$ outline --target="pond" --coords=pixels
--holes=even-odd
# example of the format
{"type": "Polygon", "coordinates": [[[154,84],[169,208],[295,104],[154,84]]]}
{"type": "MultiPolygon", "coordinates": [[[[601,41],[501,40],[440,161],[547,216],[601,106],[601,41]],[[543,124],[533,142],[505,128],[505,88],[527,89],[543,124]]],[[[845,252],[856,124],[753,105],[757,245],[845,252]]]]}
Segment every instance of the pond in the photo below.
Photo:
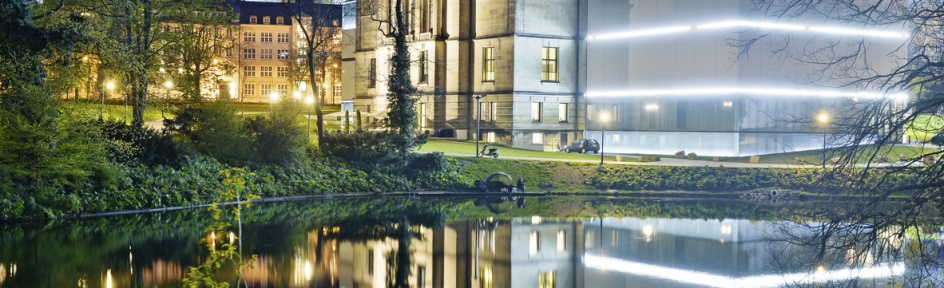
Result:
{"type": "Polygon", "coordinates": [[[176,287],[201,281],[216,281],[242,287],[390,287],[398,283],[410,287],[667,287],[896,286],[915,287],[940,286],[940,224],[908,225],[886,219],[860,223],[824,221],[831,212],[859,209],[855,203],[806,202],[796,203],[751,202],[731,200],[560,197],[420,198],[381,197],[377,198],[311,200],[254,204],[237,210],[235,205],[223,206],[217,218],[205,208],[155,213],[81,219],[42,224],[4,224],[0,228],[0,287],[176,287]]]}

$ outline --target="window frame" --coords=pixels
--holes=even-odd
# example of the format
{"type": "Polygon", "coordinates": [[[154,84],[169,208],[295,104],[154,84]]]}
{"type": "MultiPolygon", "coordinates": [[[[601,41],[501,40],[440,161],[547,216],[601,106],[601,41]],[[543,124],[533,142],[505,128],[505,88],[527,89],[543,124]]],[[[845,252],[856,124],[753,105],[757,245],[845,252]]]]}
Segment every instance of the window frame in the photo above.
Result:
{"type": "Polygon", "coordinates": [[[543,120],[543,102],[531,102],[531,122],[538,123],[542,122],[543,120]]]}
{"type": "Polygon", "coordinates": [[[494,47],[482,47],[482,69],[481,82],[495,82],[495,62],[494,47]]]}
{"type": "Polygon", "coordinates": [[[559,74],[559,67],[558,63],[559,51],[558,47],[542,47],[542,57],[541,64],[542,74],[541,72],[542,77],[541,82],[560,83],[559,74]]]}
{"type": "Polygon", "coordinates": [[[377,74],[377,69],[376,58],[371,58],[369,59],[368,80],[368,88],[375,88],[376,86],[377,74]]]}

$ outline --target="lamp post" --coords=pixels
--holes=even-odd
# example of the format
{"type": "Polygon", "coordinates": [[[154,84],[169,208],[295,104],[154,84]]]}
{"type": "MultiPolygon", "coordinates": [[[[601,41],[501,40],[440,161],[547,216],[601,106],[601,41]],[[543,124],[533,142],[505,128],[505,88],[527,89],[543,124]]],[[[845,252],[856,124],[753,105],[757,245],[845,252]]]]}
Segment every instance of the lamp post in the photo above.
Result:
{"type": "Polygon", "coordinates": [[[481,101],[480,103],[481,98],[487,97],[487,95],[483,94],[481,95],[474,95],[474,96],[477,101],[476,105],[477,107],[477,121],[476,144],[476,148],[475,153],[476,157],[480,157],[481,156],[479,152],[479,143],[481,136],[480,132],[481,112],[481,101]]]}
{"type": "Polygon", "coordinates": [[[114,89],[114,82],[112,81],[108,81],[103,84],[105,89],[104,88],[102,92],[101,105],[101,109],[100,120],[104,120],[104,102],[106,95],[105,91],[106,89],[110,91],[114,89]]]}
{"type": "MultiPolygon", "coordinates": [[[[307,124],[308,140],[310,144],[311,126],[311,108],[313,105],[315,100],[313,96],[308,96],[305,101],[308,107],[308,111],[307,124]]],[[[297,91],[294,93],[299,94],[297,91]]]]}
{"type": "Polygon", "coordinates": [[[166,110],[166,104],[167,98],[169,98],[170,91],[173,86],[173,84],[170,80],[166,80],[168,81],[165,81],[164,86],[166,89],[165,94],[164,101],[162,101],[161,114],[162,112],[162,118],[165,118],[164,113],[165,108],[166,110]]]}
{"type": "Polygon", "coordinates": [[[829,117],[825,112],[821,112],[817,118],[817,120],[823,127],[822,126],[823,138],[823,145],[822,168],[825,168],[827,159],[826,158],[826,131],[829,119],[829,117]]]}
{"type": "Polygon", "coordinates": [[[600,115],[601,129],[600,151],[600,166],[602,167],[604,159],[604,155],[603,151],[605,139],[605,125],[608,120],[609,115],[605,113],[604,113],[600,115]]]}

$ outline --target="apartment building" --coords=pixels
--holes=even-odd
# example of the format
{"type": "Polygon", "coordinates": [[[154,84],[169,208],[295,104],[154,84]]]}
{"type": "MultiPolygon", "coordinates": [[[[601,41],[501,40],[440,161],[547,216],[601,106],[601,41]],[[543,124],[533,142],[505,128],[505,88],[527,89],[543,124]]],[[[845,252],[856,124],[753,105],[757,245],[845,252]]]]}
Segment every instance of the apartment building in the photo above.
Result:
{"type": "Polygon", "coordinates": [[[239,28],[233,51],[227,51],[226,59],[236,67],[236,73],[221,83],[230,98],[245,102],[255,102],[268,103],[288,99],[303,100],[307,97],[316,97],[326,104],[338,104],[341,100],[340,42],[341,12],[337,5],[323,4],[309,4],[315,7],[300,6],[295,3],[236,1],[230,3],[239,16],[239,28]],[[316,49],[319,57],[325,57],[324,61],[317,61],[315,72],[317,83],[312,84],[308,76],[308,68],[306,64],[306,31],[311,34],[312,11],[318,17],[330,17],[328,21],[317,21],[315,27],[337,32],[333,39],[326,40],[316,49]]]}

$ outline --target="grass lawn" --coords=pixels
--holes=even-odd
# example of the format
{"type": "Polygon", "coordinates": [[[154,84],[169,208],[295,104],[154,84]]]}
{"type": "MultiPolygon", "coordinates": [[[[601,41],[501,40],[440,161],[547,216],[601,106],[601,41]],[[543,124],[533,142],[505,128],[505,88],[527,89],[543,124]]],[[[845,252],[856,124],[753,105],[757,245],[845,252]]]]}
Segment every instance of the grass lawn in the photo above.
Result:
{"type": "MultiPolygon", "coordinates": [[[[491,143],[489,147],[499,147],[499,158],[504,156],[542,158],[559,159],[586,160],[599,160],[601,155],[590,153],[586,154],[555,152],[548,152],[529,150],[510,147],[491,143]]],[[[419,151],[432,152],[437,152],[476,155],[476,146],[475,141],[445,140],[443,139],[430,139],[427,143],[420,147],[419,151]]],[[[610,161],[615,161],[615,156],[605,156],[605,160],[610,161]]],[[[479,150],[481,150],[485,142],[480,142],[479,150]]]]}
{"type": "MultiPolygon", "coordinates": [[[[537,151],[514,148],[501,145],[490,144],[490,146],[499,147],[500,158],[506,156],[542,158],[569,160],[600,160],[599,154],[585,154],[537,151]]],[[[468,141],[437,139],[432,139],[418,149],[419,151],[474,155],[476,148],[475,141],[468,141]]],[[[793,164],[796,157],[801,157],[807,163],[821,163],[823,150],[809,150],[811,151],[788,152],[776,154],[760,155],[760,163],[769,164],[793,164]]],[[[897,145],[887,145],[885,146],[867,146],[866,149],[873,149],[880,148],[878,155],[886,155],[891,162],[899,161],[899,154],[911,158],[937,149],[930,147],[924,148],[920,147],[897,145]]],[[[748,163],[751,157],[722,157],[722,162],[748,163]]],[[[826,150],[827,159],[839,155],[843,148],[835,148],[826,150]]],[[[711,161],[713,157],[699,156],[698,160],[711,161]]],[[[615,156],[605,155],[605,161],[615,161],[615,156]]],[[[634,158],[623,158],[623,162],[633,162],[638,160],[634,158]]],[[[663,158],[674,158],[674,155],[653,155],[663,158]]],[[[867,159],[857,159],[857,163],[865,163],[867,159]]],[[[484,143],[480,143],[480,148],[484,143]]]]}

